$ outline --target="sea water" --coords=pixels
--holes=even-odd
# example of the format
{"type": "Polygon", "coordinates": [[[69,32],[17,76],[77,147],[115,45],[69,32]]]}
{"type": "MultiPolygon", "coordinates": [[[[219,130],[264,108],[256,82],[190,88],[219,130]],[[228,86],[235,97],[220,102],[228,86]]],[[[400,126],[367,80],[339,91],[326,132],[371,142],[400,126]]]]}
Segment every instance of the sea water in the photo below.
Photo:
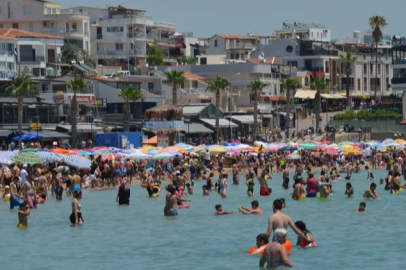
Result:
{"type": "MultiPolygon", "coordinates": [[[[0,202],[1,265],[6,269],[74,269],[78,270],[105,269],[258,269],[259,256],[247,254],[248,249],[256,244],[256,235],[267,231],[267,219],[272,213],[272,203],[274,199],[284,197],[288,206],[282,211],[292,217],[293,221],[302,220],[314,235],[320,247],[305,250],[294,247],[289,258],[298,269],[404,269],[403,257],[406,251],[404,243],[405,191],[397,195],[389,195],[379,183],[379,179],[385,177],[387,171],[374,171],[378,194],[382,197],[382,201],[367,201],[366,212],[360,213],[355,211],[362,200],[363,191],[372,183],[366,179],[366,171],[353,175],[351,182],[355,191],[355,199],[349,199],[344,195],[346,179],[333,184],[334,194],[329,202],[321,202],[316,198],[294,201],[290,196],[292,189],[286,191],[281,188],[281,174],[275,174],[269,182],[273,192],[270,197],[259,197],[259,184],[255,186],[255,198],[249,198],[246,194],[247,187],[241,182],[239,186],[230,185],[227,199],[222,199],[214,190],[209,197],[202,197],[202,181],[196,181],[195,194],[184,197],[191,200],[189,209],[178,209],[179,217],[169,218],[163,216],[165,192],[157,199],[149,199],[146,190],[134,185],[131,190],[131,206],[117,206],[116,199],[117,190],[95,191],[85,191],[81,202],[85,224],[79,227],[70,227],[71,197],[64,196],[62,202],[57,202],[53,196],[47,202],[31,212],[28,229],[17,229],[17,210],[9,210],[9,203],[0,202]],[[249,207],[252,199],[258,200],[265,215],[242,215],[237,208],[241,205],[249,207]],[[213,216],[215,204],[222,204],[224,211],[238,211],[233,215],[213,216]]],[[[288,238],[295,244],[298,236],[289,228],[288,238]]]]}

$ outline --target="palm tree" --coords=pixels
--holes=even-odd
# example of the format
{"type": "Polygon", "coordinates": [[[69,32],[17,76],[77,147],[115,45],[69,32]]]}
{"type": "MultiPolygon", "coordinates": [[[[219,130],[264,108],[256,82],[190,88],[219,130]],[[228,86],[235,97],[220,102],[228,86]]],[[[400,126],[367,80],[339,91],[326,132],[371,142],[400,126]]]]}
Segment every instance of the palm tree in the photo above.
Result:
{"type": "Polygon", "coordinates": [[[375,88],[374,99],[376,102],[377,93],[378,73],[377,69],[378,65],[378,45],[382,38],[382,33],[381,28],[382,28],[388,25],[387,24],[386,19],[382,16],[373,16],[369,18],[369,24],[372,29],[372,35],[374,40],[375,46],[375,88]]]}
{"type": "Polygon", "coordinates": [[[219,135],[219,117],[220,97],[220,91],[223,91],[229,87],[230,87],[230,84],[228,80],[220,77],[217,77],[216,79],[209,81],[208,80],[208,85],[206,89],[206,91],[208,91],[212,92],[216,94],[216,112],[215,131],[215,135],[214,133],[215,139],[215,141],[218,145],[219,135]]]}
{"type": "Polygon", "coordinates": [[[172,70],[168,72],[165,72],[166,78],[167,76],[168,81],[172,83],[172,95],[173,105],[176,106],[177,104],[177,91],[178,87],[182,85],[186,79],[183,71],[172,70]]]}
{"type": "Polygon", "coordinates": [[[152,46],[149,47],[146,52],[146,60],[148,64],[150,67],[157,66],[161,66],[165,64],[164,59],[166,56],[162,49],[160,48],[158,48],[152,45],[152,46]]]}
{"type": "Polygon", "coordinates": [[[86,90],[88,83],[83,80],[83,78],[79,77],[75,77],[74,79],[70,81],[66,81],[66,83],[67,87],[73,90],[74,94],[71,100],[71,108],[70,113],[71,113],[70,118],[72,137],[72,146],[73,148],[77,148],[77,122],[78,108],[77,97],[77,93],[82,93],[86,90]]]}
{"type": "Polygon", "coordinates": [[[138,90],[130,86],[128,86],[123,88],[118,92],[118,96],[122,98],[125,102],[123,113],[124,119],[123,124],[123,130],[126,132],[130,131],[130,122],[131,110],[130,103],[138,100],[143,97],[142,96],[141,92],[138,90]]]}
{"type": "Polygon", "coordinates": [[[290,110],[292,105],[291,92],[291,91],[295,92],[296,90],[297,89],[302,87],[298,80],[293,77],[288,77],[290,78],[284,78],[280,80],[280,83],[283,88],[286,89],[286,95],[287,111],[286,115],[287,121],[286,120],[287,126],[287,139],[289,136],[289,130],[290,124],[289,126],[290,118],[290,110]]]}
{"type": "Polygon", "coordinates": [[[352,64],[355,63],[358,58],[357,56],[352,54],[351,51],[348,50],[345,54],[340,55],[340,58],[342,62],[343,62],[345,66],[346,80],[346,92],[347,104],[347,108],[350,108],[351,106],[350,95],[350,86],[349,84],[351,72],[352,72],[351,69],[352,64]]]}
{"type": "Polygon", "coordinates": [[[6,90],[10,92],[13,96],[14,95],[18,97],[18,126],[19,142],[19,146],[21,150],[21,141],[23,116],[24,106],[23,108],[24,102],[24,96],[38,93],[35,85],[31,78],[25,74],[20,74],[16,77],[12,78],[12,84],[7,87],[6,90]]]}
{"type": "MultiPolygon", "coordinates": [[[[310,88],[314,90],[317,90],[315,98],[315,107],[314,112],[315,110],[316,124],[316,130],[320,129],[319,128],[319,124],[321,111],[321,93],[325,91],[329,87],[329,83],[325,81],[325,79],[320,77],[318,78],[317,78],[312,82],[310,84],[310,88]]],[[[325,120],[328,121],[328,119],[325,120]]]]}
{"type": "Polygon", "coordinates": [[[258,122],[257,124],[258,112],[258,101],[260,97],[260,94],[265,87],[269,85],[267,84],[266,84],[259,80],[255,80],[248,86],[254,93],[254,116],[253,133],[253,137],[256,138],[257,134],[257,128],[258,122]]]}

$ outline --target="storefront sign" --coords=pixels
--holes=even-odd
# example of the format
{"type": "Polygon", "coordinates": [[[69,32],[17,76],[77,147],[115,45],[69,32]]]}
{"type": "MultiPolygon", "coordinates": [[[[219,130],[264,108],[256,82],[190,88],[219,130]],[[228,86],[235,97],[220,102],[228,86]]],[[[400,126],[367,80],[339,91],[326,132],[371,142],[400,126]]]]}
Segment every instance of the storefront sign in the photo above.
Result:
{"type": "Polygon", "coordinates": [[[15,71],[0,71],[0,80],[12,80],[10,79],[14,78],[18,76],[18,73],[15,71]]]}
{"type": "MultiPolygon", "coordinates": [[[[78,105],[79,104],[95,104],[95,97],[93,96],[83,96],[77,95],[76,97],[78,105]]],[[[69,96],[68,99],[68,103],[70,103],[70,105],[73,98],[73,96],[69,96]]]]}
{"type": "Polygon", "coordinates": [[[158,134],[157,137],[157,145],[158,147],[162,147],[164,148],[169,147],[169,134],[158,134]]]}
{"type": "Polygon", "coordinates": [[[65,101],[65,96],[64,92],[60,91],[59,91],[55,93],[53,99],[55,103],[59,105],[64,103],[65,101]]]}
{"type": "Polygon", "coordinates": [[[184,122],[182,121],[149,121],[147,122],[146,123],[146,129],[152,131],[158,131],[175,130],[179,130],[183,128],[184,126],[184,122]]]}
{"type": "Polygon", "coordinates": [[[98,106],[107,106],[107,99],[95,99],[95,103],[94,104],[98,106]]]}

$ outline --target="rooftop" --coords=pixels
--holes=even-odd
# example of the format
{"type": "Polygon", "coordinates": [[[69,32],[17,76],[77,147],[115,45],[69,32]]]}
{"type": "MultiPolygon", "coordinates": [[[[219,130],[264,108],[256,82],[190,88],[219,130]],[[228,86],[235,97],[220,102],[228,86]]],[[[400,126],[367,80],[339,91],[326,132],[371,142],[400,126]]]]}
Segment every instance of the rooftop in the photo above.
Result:
{"type": "Polygon", "coordinates": [[[217,34],[215,35],[219,36],[223,38],[230,39],[255,39],[268,38],[272,36],[261,36],[252,34],[242,35],[224,34],[217,34]]]}
{"type": "Polygon", "coordinates": [[[46,34],[37,33],[15,29],[0,29],[0,39],[9,39],[28,38],[36,38],[55,39],[59,39],[61,40],[65,39],[63,37],[59,37],[46,34]]]}
{"type": "Polygon", "coordinates": [[[189,72],[185,72],[183,73],[184,77],[186,77],[187,79],[194,80],[204,81],[207,80],[203,77],[189,72]]]}
{"type": "Polygon", "coordinates": [[[280,30],[277,31],[290,30],[307,30],[311,28],[325,29],[326,27],[320,24],[314,23],[307,23],[297,22],[289,23],[288,21],[284,21],[286,22],[283,22],[283,28],[280,30]]]}

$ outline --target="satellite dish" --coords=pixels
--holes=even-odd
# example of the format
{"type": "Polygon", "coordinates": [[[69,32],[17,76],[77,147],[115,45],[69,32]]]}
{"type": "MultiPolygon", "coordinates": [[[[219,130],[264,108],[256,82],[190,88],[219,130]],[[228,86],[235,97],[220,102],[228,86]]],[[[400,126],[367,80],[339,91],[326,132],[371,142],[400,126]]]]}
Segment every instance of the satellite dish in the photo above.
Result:
{"type": "Polygon", "coordinates": [[[265,59],[265,54],[261,51],[260,55],[257,57],[261,60],[265,59]]]}

